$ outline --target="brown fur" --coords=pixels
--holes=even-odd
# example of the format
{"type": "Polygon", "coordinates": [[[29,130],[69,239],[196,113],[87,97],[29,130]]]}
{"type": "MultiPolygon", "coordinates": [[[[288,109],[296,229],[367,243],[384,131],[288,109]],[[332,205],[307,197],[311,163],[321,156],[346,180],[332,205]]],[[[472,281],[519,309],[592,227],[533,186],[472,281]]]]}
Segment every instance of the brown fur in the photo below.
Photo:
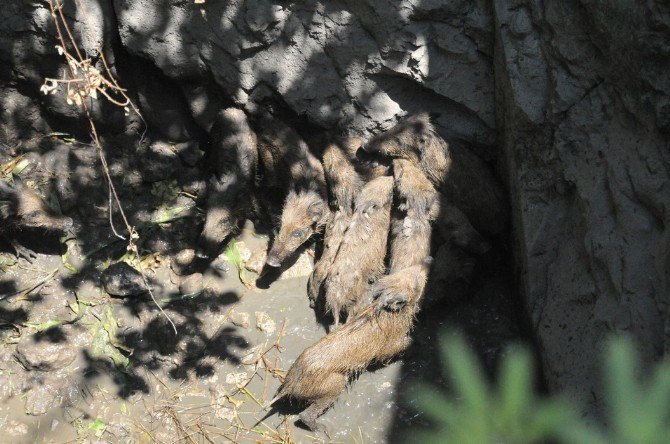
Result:
{"type": "Polygon", "coordinates": [[[428,115],[424,113],[406,118],[391,129],[372,138],[364,148],[368,152],[386,157],[410,160],[418,166],[432,183],[452,202],[465,213],[475,227],[488,233],[496,234],[505,230],[508,217],[506,201],[502,188],[490,172],[485,163],[469,150],[456,146],[451,146],[438,135],[428,115]]]}
{"type": "Polygon", "coordinates": [[[268,254],[266,265],[277,267],[315,233],[324,227],[330,215],[326,202],[326,185],[324,171],[320,161],[311,153],[306,143],[294,130],[284,123],[264,112],[258,122],[258,149],[264,172],[264,184],[266,188],[274,188],[285,196],[279,229],[268,254]]]}
{"type": "Polygon", "coordinates": [[[439,194],[425,176],[422,171],[411,162],[403,159],[395,159],[393,162],[394,184],[399,211],[395,213],[392,223],[389,260],[390,272],[415,265],[430,255],[432,227],[431,222],[436,216],[434,209],[439,194]]]}
{"type": "Polygon", "coordinates": [[[322,284],[325,279],[334,260],[352,216],[355,199],[364,185],[362,178],[354,167],[355,157],[355,151],[361,145],[361,141],[357,139],[346,139],[339,142],[330,142],[323,151],[323,162],[330,199],[331,208],[334,212],[325,229],[323,251],[314,268],[308,282],[308,296],[313,306],[321,291],[322,284]]]}
{"type": "Polygon", "coordinates": [[[249,126],[244,112],[235,108],[229,108],[218,113],[210,134],[213,140],[211,155],[216,175],[209,181],[206,218],[202,232],[198,242],[201,255],[214,256],[220,252],[222,244],[249,214],[251,209],[251,200],[249,196],[253,193],[254,181],[257,173],[258,157],[256,146],[256,136],[249,126]]]}
{"type": "Polygon", "coordinates": [[[351,146],[352,142],[347,140],[342,143],[331,143],[325,149],[323,155],[323,163],[332,210],[336,210],[340,209],[349,212],[353,211],[354,200],[356,196],[360,191],[364,184],[361,177],[354,167],[352,153],[348,152],[347,148],[351,146]]]}
{"type": "Polygon", "coordinates": [[[282,211],[279,231],[275,237],[266,262],[269,266],[278,267],[316,232],[320,231],[327,223],[330,214],[323,196],[312,190],[304,190],[299,192],[291,191],[287,197],[282,211]]]}
{"type": "Polygon", "coordinates": [[[393,270],[388,274],[382,277],[375,283],[372,294],[374,301],[373,305],[377,314],[387,311],[396,312],[401,311],[404,307],[418,305],[423,295],[428,274],[429,269],[433,259],[428,255],[418,262],[405,268],[393,270]]]}
{"type": "Polygon", "coordinates": [[[339,210],[334,213],[332,218],[326,226],[324,237],[323,251],[320,258],[315,264],[314,269],[308,281],[307,290],[311,305],[314,306],[314,302],[318,299],[322,286],[322,284],[326,277],[334,260],[348,226],[351,220],[351,211],[339,210]]]}
{"type": "Polygon", "coordinates": [[[66,231],[72,228],[73,222],[71,218],[55,214],[52,210],[37,193],[18,180],[15,181],[13,186],[0,179],[0,234],[8,240],[16,251],[17,255],[30,261],[35,257],[35,253],[19,244],[11,236],[11,232],[28,228],[33,228],[51,231],[66,231]]]}
{"type": "Polygon", "coordinates": [[[264,183],[267,188],[276,188],[287,194],[290,189],[313,189],[325,197],[326,187],[324,172],[321,163],[310,151],[307,145],[297,132],[281,121],[266,114],[262,114],[257,124],[258,149],[264,172],[264,183]]]}
{"type": "Polygon", "coordinates": [[[413,162],[402,159],[395,159],[393,162],[393,168],[394,184],[399,204],[396,208],[411,215],[411,216],[434,220],[437,216],[433,210],[439,198],[439,194],[433,185],[426,177],[422,170],[416,166],[413,162]]]}
{"type": "MultiPolygon", "coordinates": [[[[303,351],[290,368],[273,402],[284,396],[307,401],[310,405],[300,415],[301,421],[312,430],[323,430],[316,418],[332,405],[350,381],[360,373],[373,364],[386,364],[406,349],[411,342],[410,335],[418,308],[418,304],[411,304],[396,312],[384,311],[375,316],[375,306],[370,306],[348,322],[303,351]]],[[[417,294],[423,293],[427,269],[424,263],[400,272],[407,277],[402,281],[413,283],[407,288],[393,287],[393,291],[408,291],[412,293],[408,298],[414,301],[418,300],[417,294]]],[[[381,278],[378,284],[382,284],[381,278]]]]}
{"type": "Polygon", "coordinates": [[[371,283],[384,272],[384,261],[386,254],[391,208],[393,197],[393,180],[389,177],[380,177],[368,183],[361,191],[355,202],[355,210],[325,281],[325,293],[326,309],[332,313],[337,327],[341,312],[346,312],[357,303],[368,290],[371,283]]]}
{"type": "Polygon", "coordinates": [[[431,238],[432,230],[430,222],[428,219],[406,215],[405,217],[394,218],[392,224],[389,259],[389,268],[391,272],[417,264],[424,258],[430,255],[431,247],[431,238]]]}

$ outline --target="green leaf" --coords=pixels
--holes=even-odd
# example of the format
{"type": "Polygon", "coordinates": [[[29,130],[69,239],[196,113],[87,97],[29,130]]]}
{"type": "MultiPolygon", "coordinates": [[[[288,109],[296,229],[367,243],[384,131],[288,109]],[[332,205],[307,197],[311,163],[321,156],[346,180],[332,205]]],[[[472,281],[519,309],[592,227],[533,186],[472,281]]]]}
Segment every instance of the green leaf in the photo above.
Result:
{"type": "Polygon", "coordinates": [[[183,206],[177,206],[159,210],[157,214],[152,218],[151,222],[155,224],[160,224],[172,222],[172,221],[187,217],[190,215],[189,210],[193,209],[193,205],[185,205],[183,206]]]}
{"type": "Polygon", "coordinates": [[[239,251],[237,247],[236,239],[232,238],[229,243],[225,251],[225,255],[229,263],[237,269],[239,270],[243,268],[243,262],[239,251]]]}
{"type": "Polygon", "coordinates": [[[465,343],[461,336],[454,335],[446,338],[442,351],[442,355],[445,362],[455,389],[458,395],[463,398],[464,404],[470,408],[473,414],[477,415],[484,418],[488,407],[487,396],[488,388],[482,371],[476,359],[465,343]]]}
{"type": "Polygon", "coordinates": [[[29,166],[30,162],[30,160],[25,158],[21,158],[15,165],[11,172],[12,174],[19,175],[29,166]]]}
{"type": "Polygon", "coordinates": [[[610,416],[616,436],[623,436],[635,429],[639,403],[638,392],[636,385],[635,370],[637,359],[631,341],[620,337],[619,339],[609,341],[606,348],[606,360],[605,385],[610,416]]]}
{"type": "Polygon", "coordinates": [[[522,430],[524,420],[528,411],[532,406],[532,385],[533,377],[531,367],[532,368],[530,355],[524,350],[519,347],[514,347],[505,355],[502,365],[500,377],[500,386],[498,398],[499,404],[499,421],[511,434],[522,430]]]}
{"type": "Polygon", "coordinates": [[[423,412],[431,421],[442,422],[447,418],[452,416],[456,413],[453,405],[447,398],[431,387],[427,385],[420,384],[410,388],[409,392],[414,394],[416,398],[417,407],[423,411],[423,412]]]}
{"type": "Polygon", "coordinates": [[[56,320],[49,320],[42,323],[35,323],[27,322],[23,324],[26,326],[34,329],[38,332],[44,331],[54,327],[56,327],[64,324],[64,321],[56,320]]]}
{"type": "Polygon", "coordinates": [[[98,419],[96,419],[89,424],[88,429],[94,431],[96,437],[100,438],[104,432],[107,426],[102,420],[98,419]]]}
{"type": "Polygon", "coordinates": [[[610,441],[605,437],[595,428],[588,427],[583,422],[576,422],[559,429],[558,436],[559,434],[560,441],[566,444],[610,444],[610,441]]]}

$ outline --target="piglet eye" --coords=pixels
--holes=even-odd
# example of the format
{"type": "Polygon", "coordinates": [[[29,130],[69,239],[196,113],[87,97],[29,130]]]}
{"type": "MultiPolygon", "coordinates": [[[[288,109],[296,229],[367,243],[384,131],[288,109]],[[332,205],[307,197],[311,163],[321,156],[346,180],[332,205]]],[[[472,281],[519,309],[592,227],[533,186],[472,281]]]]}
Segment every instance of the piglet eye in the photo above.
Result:
{"type": "Polygon", "coordinates": [[[26,215],[30,218],[36,218],[38,217],[40,213],[37,211],[33,211],[27,214],[29,215],[26,215]]]}
{"type": "Polygon", "coordinates": [[[292,235],[293,237],[298,238],[303,236],[304,232],[304,230],[297,230],[292,233],[292,235]]]}

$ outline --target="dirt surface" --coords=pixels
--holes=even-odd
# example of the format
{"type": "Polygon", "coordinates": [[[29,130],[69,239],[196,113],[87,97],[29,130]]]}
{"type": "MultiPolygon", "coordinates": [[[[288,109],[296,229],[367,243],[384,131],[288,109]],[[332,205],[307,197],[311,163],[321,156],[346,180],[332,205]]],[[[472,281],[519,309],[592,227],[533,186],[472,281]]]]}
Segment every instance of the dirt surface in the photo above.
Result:
{"type": "MultiPolygon", "coordinates": [[[[492,369],[504,345],[520,337],[507,270],[500,258],[483,258],[470,287],[444,289],[444,302],[423,311],[417,320],[415,343],[402,359],[386,367],[363,373],[322,418],[331,436],[313,434],[296,425],[297,416],[274,414],[258,424],[289,366],[305,348],[327,332],[310,308],[305,285],[313,263],[313,248],[304,249],[280,278],[253,272],[263,260],[269,238],[248,222],[226,252],[210,263],[199,263],[189,251],[197,236],[200,224],[191,184],[171,180],[132,184],[135,163],[123,157],[110,160],[111,169],[129,185],[121,194],[131,220],[140,226],[140,264],[125,250],[126,242],[113,236],[104,212],[106,190],[86,153],[92,146],[70,146],[77,179],[94,178],[74,185],[74,203],[64,212],[75,219],[76,233],[61,239],[46,239],[39,233],[21,233],[20,240],[38,252],[36,261],[16,260],[7,246],[0,254],[0,434],[12,442],[291,442],[401,442],[413,428],[429,425],[415,406],[412,387],[415,382],[435,383],[445,390],[437,343],[447,326],[461,326],[492,369]],[[143,269],[153,288],[155,298],[176,325],[176,334],[149,296],[132,286],[141,286],[123,263],[143,269]]],[[[22,175],[51,202],[66,202],[57,187],[52,192],[44,178],[44,159],[35,155],[22,175]]]]}

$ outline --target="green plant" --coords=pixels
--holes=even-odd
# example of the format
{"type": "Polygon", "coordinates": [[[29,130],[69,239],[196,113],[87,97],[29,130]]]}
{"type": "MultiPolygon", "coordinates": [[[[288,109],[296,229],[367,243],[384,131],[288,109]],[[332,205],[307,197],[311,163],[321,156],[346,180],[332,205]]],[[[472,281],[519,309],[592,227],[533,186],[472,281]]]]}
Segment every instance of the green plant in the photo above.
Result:
{"type": "Polygon", "coordinates": [[[580,444],[616,444],[621,443],[660,444],[670,442],[670,362],[665,361],[657,365],[645,380],[640,378],[639,369],[639,359],[631,340],[624,338],[616,338],[609,341],[606,347],[604,373],[607,428],[591,427],[578,423],[561,431],[561,436],[565,442],[580,444]]]}
{"type": "Polygon", "coordinates": [[[412,442],[495,443],[534,443],[556,437],[559,429],[572,420],[574,411],[561,398],[541,399],[534,393],[532,361],[528,352],[520,347],[512,347],[503,358],[499,376],[499,386],[496,391],[489,384],[476,358],[460,335],[451,335],[443,340],[442,355],[453,390],[453,396],[447,396],[430,386],[420,385],[416,390],[418,405],[436,426],[432,431],[412,436],[412,442]]]}
{"type": "Polygon", "coordinates": [[[569,404],[559,396],[540,398],[533,390],[533,376],[532,361],[528,352],[520,347],[512,347],[503,358],[496,389],[489,384],[476,358],[460,335],[452,335],[443,340],[442,355],[454,395],[448,396],[425,384],[419,385],[414,392],[418,406],[436,426],[431,430],[412,434],[411,442],[470,443],[530,443],[552,441],[574,444],[617,444],[631,443],[658,444],[670,442],[670,362],[660,363],[646,381],[640,379],[637,370],[639,360],[631,341],[623,338],[614,338],[607,343],[604,370],[607,427],[589,426],[577,416],[578,406],[569,404]]]}

